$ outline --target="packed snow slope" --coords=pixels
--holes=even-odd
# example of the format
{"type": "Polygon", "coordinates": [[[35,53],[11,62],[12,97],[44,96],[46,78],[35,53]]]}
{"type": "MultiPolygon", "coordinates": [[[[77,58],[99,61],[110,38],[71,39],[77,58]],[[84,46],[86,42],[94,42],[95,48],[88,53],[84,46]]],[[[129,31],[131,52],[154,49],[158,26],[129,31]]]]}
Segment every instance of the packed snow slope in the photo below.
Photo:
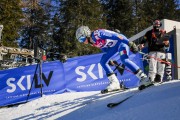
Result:
{"type": "Polygon", "coordinates": [[[55,120],[53,119],[60,120],[180,120],[180,80],[174,80],[172,81],[163,83],[163,84],[151,87],[148,88],[140,92],[138,92],[137,88],[130,89],[124,92],[120,92],[104,94],[100,94],[100,91],[88,92],[77,92],[60,94],[54,95],[44,96],[39,99],[23,104],[10,107],[6,107],[0,108],[0,120],[47,120],[55,120]],[[125,102],[114,108],[108,108],[106,105],[110,102],[117,102],[132,94],[137,94],[125,102]]]}

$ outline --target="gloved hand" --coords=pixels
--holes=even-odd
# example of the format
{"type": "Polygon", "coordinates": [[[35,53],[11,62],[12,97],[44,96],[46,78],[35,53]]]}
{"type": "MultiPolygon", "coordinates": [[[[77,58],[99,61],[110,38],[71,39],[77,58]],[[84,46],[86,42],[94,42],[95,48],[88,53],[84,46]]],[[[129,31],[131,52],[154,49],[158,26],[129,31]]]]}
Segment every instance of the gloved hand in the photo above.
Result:
{"type": "Polygon", "coordinates": [[[135,54],[139,51],[137,45],[133,42],[129,42],[129,47],[132,53],[133,52],[135,54]]]}
{"type": "Polygon", "coordinates": [[[144,44],[139,44],[138,46],[139,50],[141,50],[145,47],[144,44]]]}

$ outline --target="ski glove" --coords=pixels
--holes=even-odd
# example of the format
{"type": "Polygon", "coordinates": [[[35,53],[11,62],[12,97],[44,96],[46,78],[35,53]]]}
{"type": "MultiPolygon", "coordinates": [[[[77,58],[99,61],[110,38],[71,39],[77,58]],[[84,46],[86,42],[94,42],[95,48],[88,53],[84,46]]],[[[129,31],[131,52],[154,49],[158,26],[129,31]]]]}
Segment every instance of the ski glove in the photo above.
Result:
{"type": "Polygon", "coordinates": [[[136,44],[133,42],[129,42],[129,47],[132,53],[133,52],[135,55],[138,51],[138,48],[136,44]]]}

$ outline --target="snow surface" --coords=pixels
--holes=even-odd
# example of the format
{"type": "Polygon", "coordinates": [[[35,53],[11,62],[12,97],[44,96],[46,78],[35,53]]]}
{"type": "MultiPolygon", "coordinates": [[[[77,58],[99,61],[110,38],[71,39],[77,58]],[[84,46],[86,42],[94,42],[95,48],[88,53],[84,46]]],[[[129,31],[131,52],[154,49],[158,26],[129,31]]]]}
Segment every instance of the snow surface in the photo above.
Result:
{"type": "Polygon", "coordinates": [[[7,107],[0,108],[0,120],[55,120],[53,119],[60,120],[180,120],[180,80],[175,80],[163,83],[162,85],[156,85],[158,86],[148,88],[140,92],[138,92],[137,88],[130,89],[124,92],[118,92],[109,94],[100,94],[100,91],[86,92],[78,92],[68,93],[53,95],[44,96],[39,99],[34,100],[27,103],[7,108],[7,107]],[[126,97],[133,94],[137,94],[125,102],[118,106],[114,108],[108,108],[106,105],[110,102],[115,102],[121,100],[126,97]]]}

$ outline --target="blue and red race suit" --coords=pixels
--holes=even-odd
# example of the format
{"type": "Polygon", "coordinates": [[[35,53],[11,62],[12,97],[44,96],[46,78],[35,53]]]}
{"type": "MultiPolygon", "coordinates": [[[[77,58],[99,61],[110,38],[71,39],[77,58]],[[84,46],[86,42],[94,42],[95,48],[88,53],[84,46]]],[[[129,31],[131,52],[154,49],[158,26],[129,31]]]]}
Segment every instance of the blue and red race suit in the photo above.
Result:
{"type": "Polygon", "coordinates": [[[92,45],[99,48],[104,52],[104,53],[100,61],[100,63],[103,68],[106,72],[107,76],[108,75],[114,72],[113,71],[109,65],[108,63],[111,57],[117,53],[118,52],[120,56],[120,59],[124,65],[128,67],[131,71],[135,73],[139,68],[136,64],[129,59],[129,52],[130,50],[128,44],[129,44],[129,40],[122,34],[117,33],[109,30],[102,29],[98,29],[98,30],[93,31],[91,36],[93,41],[96,42],[92,45]]]}

